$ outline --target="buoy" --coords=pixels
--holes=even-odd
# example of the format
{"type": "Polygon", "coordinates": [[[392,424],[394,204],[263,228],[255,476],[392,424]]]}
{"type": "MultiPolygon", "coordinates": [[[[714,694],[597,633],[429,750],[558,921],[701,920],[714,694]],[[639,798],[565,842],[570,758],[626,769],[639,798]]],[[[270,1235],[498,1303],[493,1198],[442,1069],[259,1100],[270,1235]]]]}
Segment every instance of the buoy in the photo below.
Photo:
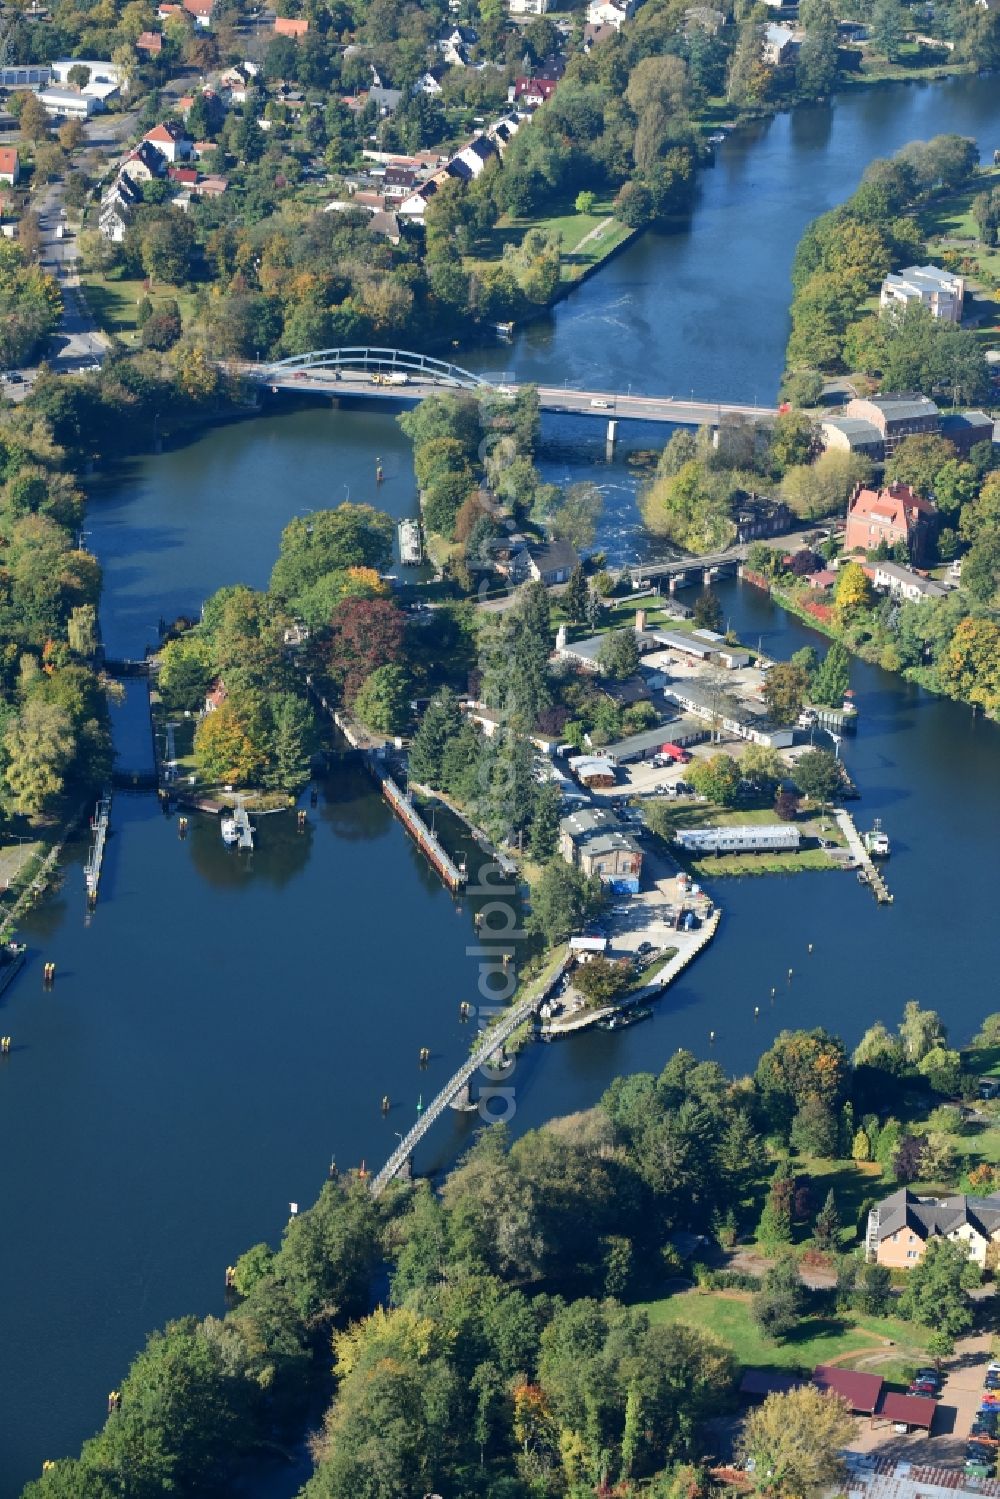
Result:
{"type": "Polygon", "coordinates": [[[422,1113],[423,1109],[422,1094],[418,1096],[417,1107],[417,1112],[418,1114],[422,1113]]]}
{"type": "Polygon", "coordinates": [[[299,1210],[298,1203],[296,1202],[290,1202],[289,1207],[291,1216],[293,1217],[297,1215],[299,1210]]]}
{"type": "Polygon", "coordinates": [[[332,1156],[328,1172],[328,1176],[330,1180],[335,1180],[337,1176],[337,1168],[335,1158],[332,1156]]]}
{"type": "Polygon", "coordinates": [[[381,459],[377,457],[376,460],[376,483],[382,483],[384,476],[381,459]]]}
{"type": "Polygon", "coordinates": [[[813,952],[813,944],[810,942],[807,949],[810,954],[813,952]]]}
{"type": "Polygon", "coordinates": [[[389,1095],[383,1095],[381,1102],[381,1108],[384,1115],[390,1111],[390,1100],[389,1095]]]}
{"type": "Polygon", "coordinates": [[[9,1036],[0,1037],[0,1053],[5,1054],[10,1054],[12,1038],[9,1036]]]}
{"type": "Polygon", "coordinates": [[[759,1017],[760,1011],[760,1007],[755,1005],[754,1012],[755,1018],[759,1017]]]}
{"type": "Polygon", "coordinates": [[[462,1019],[468,1018],[471,1012],[471,1005],[467,1002],[463,1001],[460,1005],[460,1009],[459,1012],[462,1019]]]}
{"type": "Polygon", "coordinates": [[[772,999],[775,997],[776,993],[776,988],[772,986],[771,991],[771,995],[772,999]]]}
{"type": "Polygon", "coordinates": [[[358,1170],[359,1179],[365,1180],[368,1174],[366,1168],[364,1158],[358,1170]]]}
{"type": "Polygon", "coordinates": [[[710,1042],[714,1043],[715,1037],[715,1031],[711,1029],[709,1036],[710,1042]]]}
{"type": "Polygon", "coordinates": [[[235,1267],[228,1265],[225,1270],[225,1286],[226,1290],[230,1290],[235,1289],[235,1267]]]}
{"type": "Polygon", "coordinates": [[[791,979],[793,975],[793,969],[790,967],[788,971],[788,978],[791,979]]]}

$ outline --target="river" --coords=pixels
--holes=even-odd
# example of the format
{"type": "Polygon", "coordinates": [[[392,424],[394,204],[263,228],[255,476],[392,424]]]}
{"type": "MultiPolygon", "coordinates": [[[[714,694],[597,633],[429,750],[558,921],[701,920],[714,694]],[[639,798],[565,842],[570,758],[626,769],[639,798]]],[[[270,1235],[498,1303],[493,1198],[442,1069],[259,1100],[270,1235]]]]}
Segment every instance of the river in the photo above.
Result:
{"type": "MultiPolygon", "coordinates": [[[[32,962],[0,1004],[17,1049],[0,1070],[0,1129],[5,1144],[0,1465],[0,1499],[11,1499],[47,1458],[73,1451],[102,1421],[107,1396],[148,1331],[172,1316],[221,1310],[223,1267],[252,1242],[278,1237],[291,1201],[310,1202],[334,1153],[340,1164],[378,1163],[469,1047],[458,1003],[477,999],[471,901],[453,902],[359,772],[346,768],[326,782],[303,835],[283,816],[263,820],[252,861],[224,851],[215,825],[195,818],[185,840],[149,796],[117,796],[100,903],[86,918],[80,843],[67,850],[64,885],[25,924],[32,962]],[[40,964],[57,963],[55,989],[42,992],[40,964]],[[416,1062],[422,1045],[434,1053],[425,1073],[416,1062]],[[387,1120],[377,1107],[384,1092],[395,1102],[387,1120]]],[[[782,1025],[828,1024],[852,1040],[876,1016],[892,1021],[910,996],[938,1007],[959,1042],[994,1004],[998,728],[861,663],[854,665],[862,729],[845,754],[864,792],[860,820],[882,815],[895,846],[887,875],[897,903],[883,910],[851,878],[834,874],[719,883],[726,918],[719,939],[641,1028],[527,1050],[514,1071],[515,1130],[593,1103],[616,1072],[658,1067],[682,1044],[737,1070],[749,1065],[782,1025]]],[[[743,131],[724,144],[685,233],[645,236],[505,351],[480,350],[466,361],[552,382],[768,402],[774,396],[787,329],[788,267],[804,223],[851,192],[869,158],[946,129],[976,135],[984,152],[1000,144],[1000,91],[994,78],[862,91],[743,131]]],[[[141,654],[161,618],[193,610],[221,583],[265,585],[282,527],[295,512],[365,497],[402,516],[416,505],[408,444],[385,415],[288,406],[140,462],[95,493],[86,524],[106,572],[102,625],[112,655],[141,654]],[[387,471],[377,497],[373,480],[376,453],[387,471]]],[[[662,442],[665,432],[632,427],[609,465],[598,423],[547,418],[543,464],[548,478],[597,477],[607,495],[604,542],[620,556],[642,545],[628,451],[662,442]]],[[[727,582],[720,590],[735,627],[783,655],[812,636],[751,588],[727,582]]],[[[439,1123],[417,1165],[432,1170],[452,1159],[473,1126],[459,1115],[439,1123]]],[[[123,759],[147,753],[141,700],[133,696],[117,721],[123,759]]]]}

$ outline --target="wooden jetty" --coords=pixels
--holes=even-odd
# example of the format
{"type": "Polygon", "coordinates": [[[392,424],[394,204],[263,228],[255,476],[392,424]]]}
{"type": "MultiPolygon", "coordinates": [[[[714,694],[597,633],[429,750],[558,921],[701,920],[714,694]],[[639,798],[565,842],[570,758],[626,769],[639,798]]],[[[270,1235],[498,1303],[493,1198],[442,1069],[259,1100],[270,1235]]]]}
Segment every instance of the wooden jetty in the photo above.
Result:
{"type": "Polygon", "coordinates": [[[234,809],[233,817],[237,830],[237,847],[241,850],[253,850],[253,831],[245,805],[241,800],[234,809]]]}
{"type": "Polygon", "coordinates": [[[893,898],[880,871],[872,860],[850,814],[845,809],[834,809],[834,816],[847,841],[849,847],[864,882],[870,886],[880,904],[892,904],[893,898]]]}
{"type": "Polygon", "coordinates": [[[97,803],[94,816],[91,822],[93,838],[87,861],[84,869],[88,899],[90,903],[96,903],[110,818],[111,795],[107,792],[97,803]]]}
{"type": "Polygon", "coordinates": [[[438,872],[451,890],[457,891],[466,885],[466,871],[457,865],[446,852],[435,835],[396,783],[384,765],[373,755],[367,755],[366,759],[371,772],[379,783],[382,793],[429,861],[438,872]]]}

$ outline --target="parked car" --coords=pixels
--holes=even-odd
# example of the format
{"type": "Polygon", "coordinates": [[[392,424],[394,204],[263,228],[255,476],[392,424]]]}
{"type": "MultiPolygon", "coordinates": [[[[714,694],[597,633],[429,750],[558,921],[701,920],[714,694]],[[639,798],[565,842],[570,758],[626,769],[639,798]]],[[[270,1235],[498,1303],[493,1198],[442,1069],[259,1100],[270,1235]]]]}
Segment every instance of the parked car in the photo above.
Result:
{"type": "Polygon", "coordinates": [[[639,944],[637,951],[639,955],[644,955],[654,951],[654,944],[647,940],[639,944]]]}
{"type": "Polygon", "coordinates": [[[910,1394],[938,1399],[941,1393],[940,1387],[934,1383],[928,1380],[918,1380],[910,1385],[909,1390],[910,1394]]]}

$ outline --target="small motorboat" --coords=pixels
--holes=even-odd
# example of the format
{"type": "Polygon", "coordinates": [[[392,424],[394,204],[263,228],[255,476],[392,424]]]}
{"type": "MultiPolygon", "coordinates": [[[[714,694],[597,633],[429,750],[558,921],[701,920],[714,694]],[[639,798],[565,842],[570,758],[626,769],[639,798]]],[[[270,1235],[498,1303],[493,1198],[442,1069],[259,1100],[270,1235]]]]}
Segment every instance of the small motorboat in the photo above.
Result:
{"type": "Polygon", "coordinates": [[[239,830],[235,818],[228,816],[222,816],[220,824],[220,830],[223,841],[227,846],[231,846],[237,843],[239,836],[239,830]]]}
{"type": "Polygon", "coordinates": [[[598,1022],[600,1028],[610,1031],[618,1030],[652,1017],[654,1011],[649,1007],[638,1007],[614,1015],[604,1020],[598,1022]]]}

